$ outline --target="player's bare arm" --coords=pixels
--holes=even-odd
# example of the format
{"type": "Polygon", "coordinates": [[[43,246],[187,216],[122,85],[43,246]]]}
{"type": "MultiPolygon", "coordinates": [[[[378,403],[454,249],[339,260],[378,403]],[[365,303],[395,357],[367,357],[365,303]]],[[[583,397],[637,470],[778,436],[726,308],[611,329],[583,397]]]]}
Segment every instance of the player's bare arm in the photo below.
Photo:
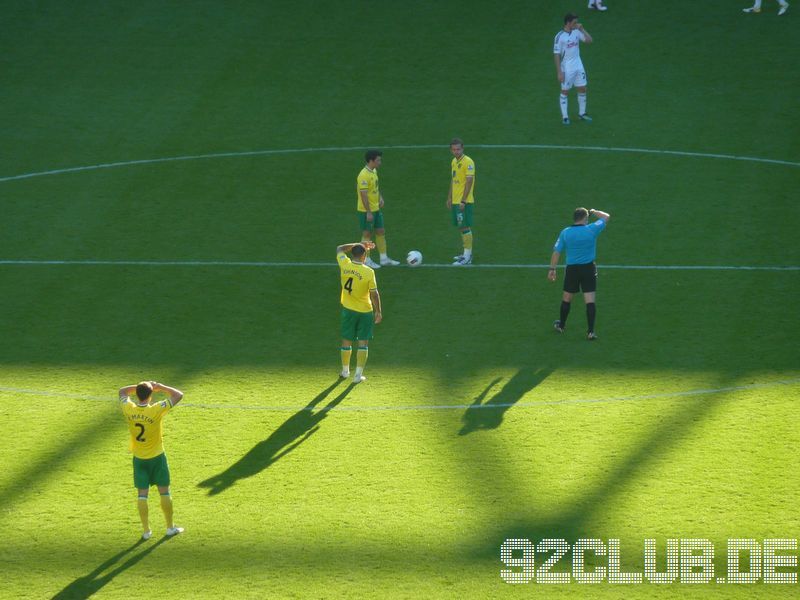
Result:
{"type": "Polygon", "coordinates": [[[578,24],[578,29],[584,34],[585,38],[584,43],[585,43],[589,44],[593,42],[593,38],[592,37],[584,28],[582,24],[578,24]]]}
{"type": "Polygon", "coordinates": [[[462,209],[464,208],[472,187],[474,183],[474,176],[467,176],[465,181],[465,185],[463,195],[461,201],[462,209]]]}
{"type": "Polygon", "coordinates": [[[380,295],[377,289],[373,290],[370,290],[370,297],[372,302],[374,314],[374,323],[377,324],[382,321],[382,311],[380,295]]]}
{"type": "Polygon", "coordinates": [[[452,191],[453,185],[451,180],[450,186],[448,192],[446,203],[446,206],[449,210],[452,206],[452,191]]]}
{"type": "Polygon", "coordinates": [[[548,272],[548,281],[555,282],[557,278],[557,272],[556,268],[559,262],[560,256],[560,252],[554,251],[551,256],[550,265],[548,272]]]}
{"type": "Polygon", "coordinates": [[[128,385],[120,388],[119,393],[119,397],[121,401],[135,394],[136,386],[135,384],[133,385],[128,385]]]}
{"type": "Polygon", "coordinates": [[[559,82],[564,82],[564,74],[561,68],[561,59],[560,54],[554,54],[554,58],[557,74],[557,78],[559,82]]]}
{"type": "Polygon", "coordinates": [[[611,217],[609,213],[599,210],[595,209],[589,209],[589,213],[593,215],[599,219],[603,219],[607,225],[611,217]]]}
{"type": "Polygon", "coordinates": [[[170,397],[171,404],[173,407],[179,403],[182,399],[184,395],[183,392],[175,388],[153,381],[151,384],[154,393],[158,392],[167,393],[170,397]]]}
{"type": "Polygon", "coordinates": [[[381,193],[379,196],[379,206],[381,209],[384,205],[384,199],[381,193]]]}
{"type": "Polygon", "coordinates": [[[372,222],[374,218],[372,211],[370,210],[368,194],[366,190],[360,190],[360,196],[362,204],[366,211],[366,219],[368,222],[372,222]]]}
{"type": "Polygon", "coordinates": [[[337,254],[341,252],[349,253],[355,245],[360,245],[364,246],[366,250],[371,250],[375,248],[375,243],[371,241],[365,241],[361,242],[357,242],[345,244],[337,246],[337,254]]]}

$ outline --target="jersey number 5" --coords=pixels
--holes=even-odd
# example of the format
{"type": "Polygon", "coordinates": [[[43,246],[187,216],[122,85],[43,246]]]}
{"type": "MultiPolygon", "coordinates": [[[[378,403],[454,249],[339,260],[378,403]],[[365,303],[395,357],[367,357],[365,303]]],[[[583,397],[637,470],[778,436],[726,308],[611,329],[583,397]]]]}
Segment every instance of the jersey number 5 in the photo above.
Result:
{"type": "Polygon", "coordinates": [[[144,427],[141,423],[137,423],[133,425],[140,430],[138,435],[135,438],[137,441],[144,442],[146,441],[144,437],[145,428],[144,427]]]}
{"type": "Polygon", "coordinates": [[[343,286],[343,288],[352,294],[353,281],[353,277],[349,277],[343,286]]]}

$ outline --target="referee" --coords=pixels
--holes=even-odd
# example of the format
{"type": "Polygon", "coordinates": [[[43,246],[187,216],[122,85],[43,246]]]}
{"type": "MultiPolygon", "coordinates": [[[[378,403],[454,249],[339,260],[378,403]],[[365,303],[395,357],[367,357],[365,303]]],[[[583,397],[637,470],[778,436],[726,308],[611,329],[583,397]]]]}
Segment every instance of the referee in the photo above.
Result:
{"type": "Polygon", "coordinates": [[[596,314],[595,298],[597,277],[597,270],[595,262],[597,238],[606,226],[611,217],[608,213],[594,209],[581,208],[575,209],[573,216],[574,224],[562,230],[553,248],[548,275],[548,279],[554,282],[557,278],[556,268],[562,252],[566,249],[566,269],[562,300],[560,308],[560,318],[554,322],[555,331],[563,333],[570,310],[573,295],[579,291],[583,292],[586,308],[588,329],[587,338],[591,341],[598,339],[594,329],[596,314]],[[596,218],[595,222],[589,223],[590,214],[596,218]]]}

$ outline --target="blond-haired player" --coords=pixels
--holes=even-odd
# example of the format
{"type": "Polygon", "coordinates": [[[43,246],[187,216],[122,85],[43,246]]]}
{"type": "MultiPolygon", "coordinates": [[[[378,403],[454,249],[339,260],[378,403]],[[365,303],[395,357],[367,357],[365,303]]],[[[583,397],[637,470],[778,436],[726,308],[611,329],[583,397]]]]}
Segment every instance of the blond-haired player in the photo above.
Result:
{"type": "Polygon", "coordinates": [[[464,144],[460,138],[452,138],[450,145],[450,150],[453,157],[451,161],[451,182],[446,202],[447,208],[451,210],[453,225],[457,227],[461,233],[463,249],[462,254],[454,257],[453,266],[463,266],[472,264],[473,240],[473,234],[472,230],[474,205],[475,201],[474,195],[475,179],[476,174],[474,161],[468,156],[464,154],[464,144]]]}

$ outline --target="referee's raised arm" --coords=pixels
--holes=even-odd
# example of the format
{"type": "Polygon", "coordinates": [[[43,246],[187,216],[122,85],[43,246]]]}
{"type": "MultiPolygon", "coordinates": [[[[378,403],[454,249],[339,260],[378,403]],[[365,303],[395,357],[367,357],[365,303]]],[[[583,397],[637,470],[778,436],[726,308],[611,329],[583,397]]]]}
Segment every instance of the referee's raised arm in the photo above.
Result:
{"type": "Polygon", "coordinates": [[[611,217],[609,213],[596,209],[589,209],[589,213],[598,219],[603,219],[607,224],[611,217]]]}

